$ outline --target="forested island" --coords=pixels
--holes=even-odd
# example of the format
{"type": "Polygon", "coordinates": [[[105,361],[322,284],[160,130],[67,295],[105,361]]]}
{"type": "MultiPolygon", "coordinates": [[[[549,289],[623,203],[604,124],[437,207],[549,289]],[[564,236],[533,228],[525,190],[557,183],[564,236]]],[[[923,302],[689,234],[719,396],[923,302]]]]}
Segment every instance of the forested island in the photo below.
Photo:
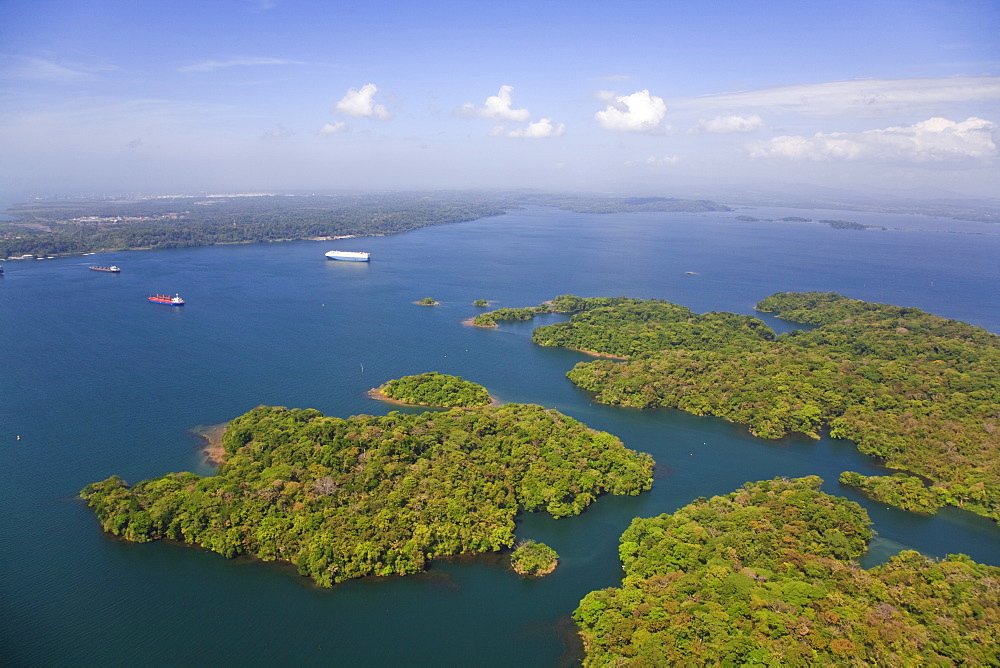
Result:
{"type": "Polygon", "coordinates": [[[486,388],[478,384],[465,380],[460,377],[436,372],[429,372],[421,374],[406,376],[388,382],[375,390],[375,398],[383,397],[406,404],[448,408],[470,408],[488,406],[492,401],[486,388]]]}
{"type": "Polygon", "coordinates": [[[558,554],[548,545],[531,540],[523,540],[518,543],[511,554],[511,564],[514,571],[521,575],[540,576],[548,575],[555,570],[558,562],[558,554]]]}
{"type": "Polygon", "coordinates": [[[767,666],[858,665],[997,665],[1000,659],[996,630],[1000,623],[1000,568],[979,564],[960,554],[937,562],[908,549],[873,569],[864,570],[851,560],[863,553],[872,535],[868,513],[856,503],[818,491],[822,479],[811,477],[748,483],[732,494],[697,500],[672,514],[634,521],[621,537],[620,554],[624,569],[623,586],[589,593],[574,612],[585,646],[584,666],[750,665],[767,666]]]}
{"type": "Polygon", "coordinates": [[[202,477],[185,471],[127,486],[117,475],[85,487],[80,494],[94,510],[104,530],[136,543],[166,538],[198,545],[229,557],[251,555],[266,561],[283,560],[295,564],[299,572],[325,587],[355,577],[411,574],[423,570],[431,559],[449,555],[495,551],[514,545],[514,516],[520,511],[545,511],[557,518],[578,514],[602,493],[635,495],[652,487],[652,458],[627,449],[614,435],[593,430],[559,412],[534,405],[508,404],[504,406],[409,415],[393,412],[386,416],[324,417],[318,410],[260,406],[230,422],[223,438],[226,457],[216,476],[202,477]]]}
{"type": "MultiPolygon", "coordinates": [[[[835,229],[843,229],[859,231],[870,229],[886,230],[887,228],[883,226],[862,224],[853,221],[823,219],[816,221],[820,224],[827,225],[835,229]]],[[[746,222],[788,222],[809,223],[814,222],[810,219],[793,216],[784,217],[775,219],[769,218],[759,218],[747,215],[740,215],[735,217],[735,220],[746,222]]]]}
{"type": "MultiPolygon", "coordinates": [[[[628,358],[623,362],[601,360],[579,364],[566,375],[575,384],[594,393],[601,403],[641,408],[670,407],[747,424],[754,435],[774,440],[794,431],[817,438],[823,428],[835,437],[853,440],[862,452],[881,458],[888,466],[921,475],[933,484],[933,496],[942,503],[961,507],[998,520],[1000,511],[1000,337],[978,327],[910,308],[854,300],[834,293],[776,293],[756,306],[791,321],[819,325],[811,331],[797,330],[776,337],[760,319],[728,313],[694,314],[687,309],[664,301],[621,298],[584,299],[567,295],[552,300],[552,310],[573,314],[569,321],[535,328],[533,342],[628,358]]],[[[482,315],[497,319],[500,311],[482,315]]]]}

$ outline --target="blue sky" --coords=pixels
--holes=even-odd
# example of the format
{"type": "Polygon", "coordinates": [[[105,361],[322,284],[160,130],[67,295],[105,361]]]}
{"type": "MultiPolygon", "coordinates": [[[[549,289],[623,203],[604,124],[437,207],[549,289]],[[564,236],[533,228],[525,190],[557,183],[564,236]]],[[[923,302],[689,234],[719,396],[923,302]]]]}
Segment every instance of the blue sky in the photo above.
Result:
{"type": "Polygon", "coordinates": [[[54,193],[521,187],[687,195],[731,188],[776,188],[805,183],[878,192],[959,193],[1000,197],[1000,2],[804,2],[652,2],[344,3],[280,0],[193,2],[0,1],[0,199],[54,193]]]}

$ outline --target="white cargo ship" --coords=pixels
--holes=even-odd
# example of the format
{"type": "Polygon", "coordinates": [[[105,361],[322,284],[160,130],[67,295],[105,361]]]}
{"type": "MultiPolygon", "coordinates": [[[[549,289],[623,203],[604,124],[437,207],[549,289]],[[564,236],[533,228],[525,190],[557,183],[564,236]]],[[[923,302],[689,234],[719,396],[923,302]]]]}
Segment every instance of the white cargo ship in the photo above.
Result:
{"type": "Polygon", "coordinates": [[[336,260],[360,262],[368,262],[369,260],[370,253],[366,252],[338,251],[334,250],[328,252],[325,254],[328,259],[336,260]]]}

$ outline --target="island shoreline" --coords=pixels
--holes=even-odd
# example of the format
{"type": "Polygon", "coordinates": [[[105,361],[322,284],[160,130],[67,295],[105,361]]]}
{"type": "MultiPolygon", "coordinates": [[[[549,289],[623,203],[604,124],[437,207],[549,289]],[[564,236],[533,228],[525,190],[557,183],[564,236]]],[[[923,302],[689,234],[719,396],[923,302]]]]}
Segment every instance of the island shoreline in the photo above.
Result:
{"type": "Polygon", "coordinates": [[[205,463],[211,466],[216,467],[221,466],[224,462],[226,454],[223,443],[223,437],[230,421],[228,421],[214,425],[200,426],[195,427],[190,430],[200,441],[198,446],[205,458],[205,463]]]}

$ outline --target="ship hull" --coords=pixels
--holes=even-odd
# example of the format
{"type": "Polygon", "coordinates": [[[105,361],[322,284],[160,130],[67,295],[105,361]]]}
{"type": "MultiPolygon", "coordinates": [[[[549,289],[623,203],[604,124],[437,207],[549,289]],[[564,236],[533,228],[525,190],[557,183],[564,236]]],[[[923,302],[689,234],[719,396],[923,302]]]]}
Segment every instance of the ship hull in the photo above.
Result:
{"type": "Polygon", "coordinates": [[[340,261],[357,262],[369,262],[369,253],[365,252],[333,251],[329,251],[325,255],[327,259],[340,261]]]}
{"type": "Polygon", "coordinates": [[[148,298],[149,302],[174,306],[181,306],[186,302],[178,296],[172,298],[168,296],[156,295],[148,298]]]}

